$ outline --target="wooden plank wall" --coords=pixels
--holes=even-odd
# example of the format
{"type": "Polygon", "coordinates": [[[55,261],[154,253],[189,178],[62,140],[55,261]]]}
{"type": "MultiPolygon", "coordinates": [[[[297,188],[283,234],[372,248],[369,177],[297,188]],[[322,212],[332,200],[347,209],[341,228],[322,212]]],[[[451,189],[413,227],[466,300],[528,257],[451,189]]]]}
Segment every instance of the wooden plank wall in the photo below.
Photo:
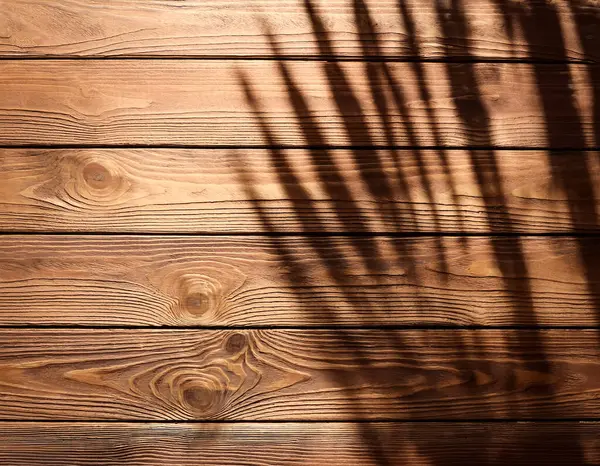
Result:
{"type": "Polygon", "coordinates": [[[61,465],[420,465],[600,465],[600,229],[600,5],[587,0],[0,0],[0,464],[10,466],[61,465]]]}

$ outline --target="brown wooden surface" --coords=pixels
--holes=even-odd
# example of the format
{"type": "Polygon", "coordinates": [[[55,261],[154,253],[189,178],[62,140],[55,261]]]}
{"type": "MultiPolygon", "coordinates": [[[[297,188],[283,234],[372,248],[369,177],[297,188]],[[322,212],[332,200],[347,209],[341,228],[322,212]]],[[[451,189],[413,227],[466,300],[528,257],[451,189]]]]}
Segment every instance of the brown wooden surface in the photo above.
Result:
{"type": "Polygon", "coordinates": [[[3,236],[0,245],[0,326],[19,325],[207,326],[420,325],[496,325],[597,326],[600,315],[600,281],[598,267],[598,238],[335,238],[161,237],[101,236],[3,236]]]}
{"type": "Polygon", "coordinates": [[[0,61],[0,145],[40,144],[138,144],[147,145],[166,144],[210,146],[303,145],[320,146],[329,145],[472,146],[593,147],[599,140],[594,104],[595,90],[600,84],[600,76],[595,66],[581,65],[485,64],[456,64],[428,63],[416,70],[413,63],[298,62],[195,60],[86,60],[82,61],[47,60],[43,61],[0,61]]]}
{"type": "Polygon", "coordinates": [[[397,2],[392,0],[335,1],[325,0],[292,0],[284,2],[277,0],[218,0],[154,1],[52,0],[3,0],[0,4],[3,14],[0,20],[0,55],[23,57],[56,56],[214,56],[271,57],[275,54],[269,43],[268,32],[282,45],[278,56],[367,57],[400,57],[441,58],[445,57],[573,59],[598,58],[600,36],[595,26],[599,20],[597,4],[591,0],[507,2],[497,3],[491,0],[465,0],[459,3],[413,0],[397,2]],[[326,51],[322,48],[326,37],[331,45],[326,51]],[[323,24],[328,36],[322,34],[319,24],[323,24]]]}
{"type": "Polygon", "coordinates": [[[0,149],[0,231],[181,232],[259,233],[282,232],[304,233],[377,232],[435,232],[460,233],[597,231],[600,206],[596,193],[600,193],[600,157],[598,152],[422,150],[303,150],[234,149],[206,150],[174,149],[70,149],[66,150],[0,149]]]}
{"type": "Polygon", "coordinates": [[[598,220],[599,158],[600,129],[600,9],[596,0],[462,1],[414,0],[55,0],[0,0],[0,177],[0,442],[0,464],[9,466],[62,465],[322,465],[600,465],[600,395],[600,269],[597,242],[598,220]]]}
{"type": "Polygon", "coordinates": [[[14,330],[0,330],[0,417],[5,420],[85,419],[160,420],[280,420],[481,419],[600,418],[600,351],[596,330],[479,331],[459,330],[386,331],[380,330],[244,330],[226,331],[204,330],[14,330]]]}
{"type": "Polygon", "coordinates": [[[600,460],[600,426],[596,423],[454,423],[419,423],[415,424],[379,423],[352,424],[348,423],[288,423],[190,424],[72,423],[55,424],[44,422],[28,423],[0,422],[0,462],[13,466],[53,466],[95,464],[106,466],[216,466],[248,464],[266,466],[293,465],[332,465],[379,466],[383,464],[408,464],[418,466],[444,466],[453,464],[494,466],[543,464],[568,466],[597,464],[600,460]]]}

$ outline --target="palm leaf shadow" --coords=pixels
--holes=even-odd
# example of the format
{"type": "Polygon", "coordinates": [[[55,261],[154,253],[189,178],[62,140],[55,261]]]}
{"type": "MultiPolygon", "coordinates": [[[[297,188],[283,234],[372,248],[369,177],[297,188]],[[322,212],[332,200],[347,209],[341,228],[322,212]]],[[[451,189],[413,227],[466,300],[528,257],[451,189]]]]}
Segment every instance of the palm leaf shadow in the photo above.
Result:
{"type": "MultiPolygon", "coordinates": [[[[394,256],[382,256],[371,226],[373,214],[385,225],[395,225],[390,234],[410,232],[418,225],[417,212],[410,208],[398,209],[400,198],[406,207],[412,205],[411,185],[402,163],[402,152],[397,146],[397,132],[403,132],[417,164],[417,175],[427,200],[432,206],[430,232],[443,232],[415,127],[403,83],[394,78],[379,42],[376,24],[365,0],[353,0],[354,20],[357,26],[365,74],[387,148],[378,149],[359,97],[355,93],[343,65],[336,57],[333,39],[312,0],[303,0],[320,55],[327,60],[314,62],[324,77],[356,167],[366,167],[359,175],[373,202],[383,207],[377,212],[364,212],[365,206],[354,194],[327,143],[326,131],[312,114],[309,102],[288,61],[277,61],[278,74],[286,85],[288,101],[305,143],[317,181],[334,208],[324,211],[309,189],[305,188],[295,166],[293,149],[284,149],[276,128],[271,125],[248,76],[239,68],[237,77],[269,150],[270,160],[301,233],[335,283],[338,292],[311,320],[336,328],[336,344],[352,350],[357,364],[367,369],[375,364],[337,312],[340,297],[360,315],[377,309],[377,303],[365,298],[358,304],[352,292],[353,276],[340,245],[349,245],[372,276],[385,273],[390,260],[412,271],[418,267],[418,252],[412,249],[413,241],[394,240],[394,256]],[[327,240],[311,233],[332,234],[330,214],[345,231],[367,234],[359,238],[353,235],[327,240]],[[380,155],[384,149],[395,163],[391,173],[380,155]]],[[[477,56],[469,54],[472,34],[462,0],[433,0],[447,61],[442,62],[457,116],[467,138],[466,148],[491,230],[490,247],[503,280],[503,293],[511,299],[515,325],[526,321],[531,328],[523,342],[516,331],[514,345],[530,347],[532,356],[516,362],[516,366],[547,375],[553,370],[546,356],[543,333],[537,320],[525,252],[519,236],[519,222],[511,217],[497,159],[503,155],[496,149],[489,118],[478,81],[477,56]],[[510,235],[509,240],[492,234],[510,235]]],[[[558,101],[545,89],[570,88],[569,69],[565,63],[563,83],[550,83],[543,64],[533,64],[533,69],[540,94],[551,147],[565,145],[565,130],[573,147],[585,147],[582,123],[571,98],[558,101]],[[569,123],[567,129],[555,125],[561,118],[569,123]]],[[[255,213],[273,245],[290,283],[297,287],[315,287],[310,270],[284,238],[276,235],[281,232],[277,219],[272,217],[268,199],[262,199],[251,172],[238,166],[238,173],[248,199],[254,200],[255,213]]],[[[560,157],[549,151],[553,181],[567,196],[572,224],[598,226],[596,211],[581,209],[581,199],[594,200],[593,182],[584,158],[560,157]]],[[[530,44],[540,44],[540,29],[557,50],[565,50],[564,63],[568,60],[558,17],[552,14],[551,0],[536,3],[537,13],[498,1],[509,34],[519,25],[530,44]],[[556,28],[541,29],[533,23],[542,17],[556,28]]],[[[411,62],[412,74],[416,76],[419,96],[435,143],[434,149],[456,205],[459,198],[450,167],[451,152],[445,147],[422,61],[411,62]]],[[[464,374],[495,373],[478,332],[473,330],[465,342],[458,331],[455,346],[464,374]]],[[[361,440],[374,464],[385,466],[395,462],[375,424],[359,423],[361,440]]],[[[372,419],[368,401],[354,396],[351,388],[365,382],[363,375],[341,370],[335,372],[337,385],[348,388],[347,395],[354,419],[372,419]]],[[[507,392],[516,394],[501,408],[490,401],[481,418],[494,419],[499,411],[516,420],[525,412],[518,401],[519,382],[515,373],[503,373],[507,392]]],[[[600,277],[590,241],[582,240],[577,243],[596,311],[600,312],[600,277]]],[[[397,0],[397,9],[408,33],[407,47],[411,56],[419,56],[419,41],[414,10],[403,0],[397,0]]],[[[398,458],[415,449],[423,454],[433,466],[453,464],[444,451],[434,455],[428,443],[409,435],[398,458]]],[[[383,329],[402,361],[420,360],[400,332],[383,329]]],[[[575,435],[564,441],[562,459],[570,464],[585,464],[582,448],[575,435]]],[[[530,446],[544,444],[544,437],[527,437],[505,454],[507,458],[519,450],[525,459],[530,446]]],[[[433,236],[439,270],[447,272],[447,252],[440,236],[433,236]]],[[[285,57],[274,34],[265,26],[265,33],[274,57],[285,57]]],[[[502,453],[490,459],[483,444],[481,456],[474,456],[472,464],[502,461],[502,453]]],[[[467,385],[465,393],[485,399],[486,387],[467,385]]],[[[415,305],[427,312],[427,298],[414,291],[415,305]]],[[[369,384],[376,387],[386,375],[373,369],[369,384]]],[[[542,397],[554,398],[551,384],[536,388],[542,397]]],[[[581,40],[589,54],[594,50],[588,35],[581,40]]],[[[594,89],[595,113],[598,117],[599,93],[594,89]]],[[[463,231],[461,212],[457,213],[459,232],[463,231]]],[[[296,298],[300,303],[306,296],[299,292],[296,298]]],[[[412,411],[399,417],[410,420],[412,411]]],[[[469,240],[464,239],[464,249],[468,252],[469,240]]],[[[597,76],[591,76],[591,83],[600,81],[597,76]]],[[[577,30],[588,31],[583,24],[577,30]]],[[[597,145],[600,137],[595,127],[597,145]]]]}

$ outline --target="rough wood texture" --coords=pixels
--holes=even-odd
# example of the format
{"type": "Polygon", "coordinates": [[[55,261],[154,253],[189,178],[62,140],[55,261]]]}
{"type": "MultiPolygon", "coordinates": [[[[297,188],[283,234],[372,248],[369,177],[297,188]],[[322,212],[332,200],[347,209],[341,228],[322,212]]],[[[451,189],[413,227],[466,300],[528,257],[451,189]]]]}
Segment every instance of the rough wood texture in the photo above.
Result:
{"type": "Polygon", "coordinates": [[[599,228],[597,214],[600,208],[600,154],[531,151],[337,150],[191,150],[93,149],[45,150],[1,149],[0,154],[0,231],[193,232],[249,233],[290,232],[296,233],[377,232],[523,232],[594,231],[599,228]]]}
{"type": "Polygon", "coordinates": [[[162,144],[231,146],[280,145],[423,146],[472,146],[591,147],[599,144],[594,91],[600,87],[600,78],[595,67],[586,65],[480,64],[402,63],[308,62],[160,60],[84,61],[45,60],[41,61],[0,61],[0,145],[31,144],[162,144]]]}
{"type": "Polygon", "coordinates": [[[54,325],[178,326],[199,325],[206,326],[419,325],[599,325],[600,289],[598,239],[534,238],[341,238],[147,237],[3,236],[0,245],[0,325],[54,325]]]}
{"type": "Polygon", "coordinates": [[[0,422],[0,462],[9,466],[98,465],[100,457],[102,466],[215,466],[247,464],[249,457],[252,465],[268,466],[299,465],[380,466],[384,465],[439,466],[451,465],[526,466],[541,464],[570,466],[600,463],[600,426],[596,423],[434,423],[417,424],[375,423],[356,424],[342,423],[179,424],[77,423],[30,423],[0,422]]]}
{"type": "Polygon", "coordinates": [[[246,330],[226,331],[204,330],[4,330],[0,331],[0,417],[5,420],[83,419],[160,420],[278,420],[485,419],[596,418],[600,416],[600,352],[597,331],[573,330],[506,331],[446,330],[401,331],[365,330],[246,330]]]}
{"type": "Polygon", "coordinates": [[[276,55],[269,44],[268,31],[281,45],[278,56],[367,57],[403,57],[440,58],[447,57],[573,59],[600,58],[600,51],[595,47],[600,39],[596,25],[600,18],[596,2],[592,0],[570,1],[533,0],[526,2],[513,1],[469,0],[458,2],[437,2],[430,0],[364,0],[360,1],[300,0],[233,0],[139,1],[71,0],[1,0],[0,5],[0,54],[6,56],[217,56],[268,57],[276,55]],[[322,50],[326,39],[331,46],[322,50]],[[546,27],[538,26],[542,19],[546,27]]]}

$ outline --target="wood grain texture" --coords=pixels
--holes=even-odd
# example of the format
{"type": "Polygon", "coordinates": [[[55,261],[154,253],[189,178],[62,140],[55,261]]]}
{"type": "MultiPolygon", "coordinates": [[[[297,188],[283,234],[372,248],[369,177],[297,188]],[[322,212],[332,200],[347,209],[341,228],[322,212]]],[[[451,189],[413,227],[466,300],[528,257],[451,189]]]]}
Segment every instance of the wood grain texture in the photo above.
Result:
{"type": "Polygon", "coordinates": [[[597,326],[600,313],[600,283],[597,238],[570,239],[566,238],[341,238],[153,237],[3,236],[0,245],[0,325],[223,326],[498,325],[597,326]]]}
{"type": "Polygon", "coordinates": [[[596,3],[592,0],[568,1],[533,0],[528,2],[508,1],[498,4],[491,0],[464,0],[460,4],[418,0],[366,0],[362,1],[292,0],[284,2],[277,0],[212,0],[114,1],[92,0],[2,0],[0,4],[3,14],[0,18],[0,55],[21,57],[56,56],[208,56],[271,57],[275,55],[290,57],[401,57],[442,58],[447,57],[573,59],[599,59],[600,53],[594,46],[600,38],[594,24],[600,19],[596,3]],[[269,43],[268,32],[282,45],[276,55],[269,43]],[[534,28],[535,20],[544,19],[549,28],[534,28]],[[328,33],[327,38],[315,32],[320,23],[328,33]],[[327,50],[322,50],[325,39],[331,44],[327,50]]]}
{"type": "Polygon", "coordinates": [[[161,60],[78,61],[48,60],[40,61],[0,61],[0,145],[40,144],[105,145],[136,144],[147,145],[166,144],[212,146],[342,145],[359,146],[461,146],[594,147],[600,145],[594,103],[596,90],[600,85],[600,76],[592,65],[551,65],[496,63],[462,64],[426,63],[416,67],[414,63],[309,62],[161,60]]]}
{"type": "Polygon", "coordinates": [[[291,150],[81,149],[56,150],[0,149],[0,231],[112,232],[265,233],[279,232],[306,233],[362,232],[367,233],[423,232],[468,233],[519,232],[523,233],[597,231],[600,193],[600,153],[534,151],[334,150],[291,150]]]}
{"type": "Polygon", "coordinates": [[[91,420],[333,420],[486,419],[597,418],[600,414],[600,350],[597,331],[573,330],[507,331],[448,330],[410,331],[357,330],[346,331],[292,330],[246,330],[226,331],[202,330],[20,330],[0,330],[0,417],[4,420],[86,419],[91,420]]]}
{"type": "Polygon", "coordinates": [[[186,424],[76,423],[29,423],[5,422],[0,424],[0,462],[11,466],[96,465],[100,457],[102,466],[215,466],[247,464],[249,457],[253,466],[308,465],[319,466],[323,464],[362,466],[378,466],[390,464],[408,464],[416,466],[473,465],[503,466],[507,465],[526,466],[539,463],[565,466],[597,464],[600,460],[600,426],[596,423],[407,423],[369,423],[361,424],[339,423],[292,423],[186,424]]]}

